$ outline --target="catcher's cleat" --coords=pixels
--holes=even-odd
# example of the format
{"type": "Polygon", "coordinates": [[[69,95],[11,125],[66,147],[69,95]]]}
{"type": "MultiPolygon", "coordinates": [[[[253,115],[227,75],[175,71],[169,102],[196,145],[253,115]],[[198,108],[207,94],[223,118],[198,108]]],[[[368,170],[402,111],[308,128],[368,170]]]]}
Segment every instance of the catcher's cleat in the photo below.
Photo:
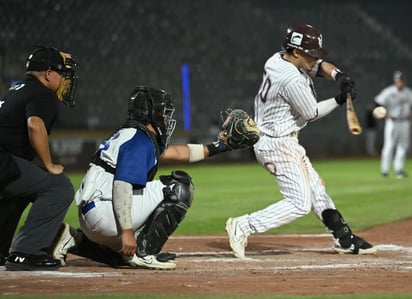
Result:
{"type": "Polygon", "coordinates": [[[67,223],[63,223],[58,233],[57,240],[55,244],[55,246],[52,253],[53,258],[60,260],[62,266],[66,265],[66,259],[68,250],[76,245],[74,237],[71,235],[70,231],[70,227],[67,223]]]}
{"type": "Polygon", "coordinates": [[[247,245],[247,237],[243,232],[238,224],[238,222],[236,218],[229,218],[226,223],[226,228],[225,228],[228,235],[229,239],[230,246],[233,251],[235,256],[239,258],[245,258],[245,248],[247,245]]]}
{"type": "Polygon", "coordinates": [[[133,267],[142,267],[151,269],[170,270],[175,269],[177,265],[173,262],[169,261],[161,261],[154,255],[148,255],[141,257],[140,257],[135,254],[131,257],[124,257],[124,262],[129,265],[133,267]]]}
{"type": "Polygon", "coordinates": [[[360,254],[358,255],[375,254],[377,251],[377,249],[363,239],[355,235],[351,235],[351,243],[349,247],[345,248],[344,248],[340,245],[339,240],[335,239],[333,249],[337,252],[341,254],[360,254]]]}
{"type": "Polygon", "coordinates": [[[156,257],[158,261],[162,262],[166,262],[172,260],[174,260],[176,258],[176,254],[174,253],[167,252],[164,252],[157,254],[156,257]]]}

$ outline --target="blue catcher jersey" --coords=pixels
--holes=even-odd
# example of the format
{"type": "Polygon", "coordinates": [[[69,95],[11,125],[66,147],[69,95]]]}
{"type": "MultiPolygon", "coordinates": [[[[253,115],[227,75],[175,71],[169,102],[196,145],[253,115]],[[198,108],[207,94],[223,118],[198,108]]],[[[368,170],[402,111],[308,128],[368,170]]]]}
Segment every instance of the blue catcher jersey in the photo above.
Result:
{"type": "MultiPolygon", "coordinates": [[[[137,187],[145,187],[151,170],[157,165],[156,148],[151,139],[145,132],[135,128],[122,128],[111,136],[109,139],[101,143],[99,150],[101,159],[110,166],[116,169],[114,176],[114,180],[118,180],[127,182],[137,187]]],[[[163,146],[160,150],[160,155],[164,150],[163,146]]]]}

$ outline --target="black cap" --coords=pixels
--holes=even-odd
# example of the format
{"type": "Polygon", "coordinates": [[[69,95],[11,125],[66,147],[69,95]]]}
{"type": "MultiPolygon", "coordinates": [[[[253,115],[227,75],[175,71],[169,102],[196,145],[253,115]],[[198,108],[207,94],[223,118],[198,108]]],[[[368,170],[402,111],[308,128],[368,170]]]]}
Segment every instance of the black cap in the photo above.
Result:
{"type": "Polygon", "coordinates": [[[65,69],[64,60],[61,54],[56,48],[52,47],[39,47],[31,53],[28,57],[26,63],[26,71],[43,71],[48,69],[52,69],[58,72],[64,71],[65,69]]]}

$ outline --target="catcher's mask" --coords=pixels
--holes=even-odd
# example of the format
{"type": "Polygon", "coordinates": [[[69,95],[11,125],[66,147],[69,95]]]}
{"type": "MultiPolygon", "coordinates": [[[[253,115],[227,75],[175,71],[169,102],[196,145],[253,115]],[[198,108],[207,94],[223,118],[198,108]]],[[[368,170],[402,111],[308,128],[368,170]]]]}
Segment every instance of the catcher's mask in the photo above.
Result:
{"type": "Polygon", "coordinates": [[[76,75],[77,63],[71,54],[59,51],[53,47],[37,47],[28,57],[26,61],[26,71],[43,71],[50,69],[59,73],[62,77],[60,84],[56,92],[57,98],[69,107],[74,107],[75,103],[74,98],[77,87],[77,82],[78,78],[76,75]]]}
{"type": "Polygon", "coordinates": [[[137,121],[145,125],[151,124],[157,132],[159,144],[167,147],[176,125],[176,120],[172,118],[175,110],[173,103],[171,101],[170,97],[165,91],[154,88],[142,86],[137,86],[130,95],[128,106],[128,120],[132,120],[137,121]]]}

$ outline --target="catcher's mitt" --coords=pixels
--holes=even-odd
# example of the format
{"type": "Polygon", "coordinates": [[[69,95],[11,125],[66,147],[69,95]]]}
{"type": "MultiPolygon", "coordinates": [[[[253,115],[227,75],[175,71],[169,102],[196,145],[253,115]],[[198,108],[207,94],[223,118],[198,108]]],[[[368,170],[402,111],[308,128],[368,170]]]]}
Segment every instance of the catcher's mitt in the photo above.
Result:
{"type": "Polygon", "coordinates": [[[260,131],[253,119],[244,110],[238,109],[228,109],[221,113],[223,123],[219,134],[218,139],[226,145],[230,150],[251,147],[259,140],[260,135],[260,131]]]}

